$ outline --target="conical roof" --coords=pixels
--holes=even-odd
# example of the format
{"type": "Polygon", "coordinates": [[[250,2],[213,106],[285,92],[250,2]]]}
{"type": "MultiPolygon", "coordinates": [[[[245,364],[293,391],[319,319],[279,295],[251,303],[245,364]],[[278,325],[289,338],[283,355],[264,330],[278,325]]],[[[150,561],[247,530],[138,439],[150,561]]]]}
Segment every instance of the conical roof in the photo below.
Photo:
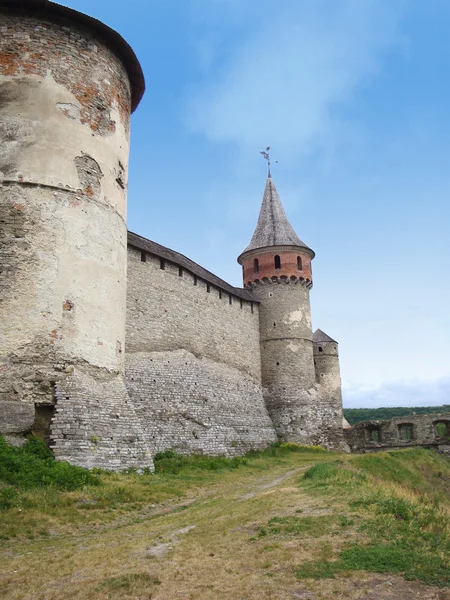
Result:
{"type": "Polygon", "coordinates": [[[256,249],[275,246],[296,246],[304,248],[308,250],[314,254],[312,250],[302,241],[298,237],[288,220],[271,176],[269,175],[266,184],[257,225],[250,243],[242,254],[256,249]]]}
{"type": "Polygon", "coordinates": [[[330,342],[335,343],[337,344],[336,340],[333,339],[320,329],[318,329],[314,332],[313,337],[313,342],[316,343],[323,343],[330,342]]]}

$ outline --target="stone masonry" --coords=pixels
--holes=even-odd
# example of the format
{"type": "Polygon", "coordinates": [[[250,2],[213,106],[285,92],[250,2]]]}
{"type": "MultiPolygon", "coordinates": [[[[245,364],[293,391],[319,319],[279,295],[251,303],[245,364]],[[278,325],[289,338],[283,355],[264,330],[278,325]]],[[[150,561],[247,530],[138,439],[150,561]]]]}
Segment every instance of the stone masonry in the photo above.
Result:
{"type": "Polygon", "coordinates": [[[404,417],[396,417],[389,421],[376,420],[359,423],[345,431],[345,437],[352,452],[374,452],[383,450],[421,446],[438,449],[442,453],[450,455],[450,413],[440,413],[442,414],[418,415],[411,415],[404,417]]]}

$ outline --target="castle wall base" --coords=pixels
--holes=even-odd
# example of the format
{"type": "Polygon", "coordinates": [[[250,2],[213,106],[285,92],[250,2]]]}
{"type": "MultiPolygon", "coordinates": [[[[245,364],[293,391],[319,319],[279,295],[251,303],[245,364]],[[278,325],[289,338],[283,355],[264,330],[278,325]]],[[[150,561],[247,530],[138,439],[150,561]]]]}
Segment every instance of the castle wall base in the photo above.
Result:
{"type": "Polygon", "coordinates": [[[233,368],[205,358],[198,358],[184,349],[176,351],[126,354],[126,374],[128,390],[138,417],[151,440],[151,451],[156,452],[171,448],[180,453],[199,453],[231,456],[244,454],[247,450],[267,447],[270,443],[276,441],[276,434],[264,404],[261,386],[254,379],[233,368]]]}
{"type": "Polygon", "coordinates": [[[330,450],[349,452],[349,448],[345,441],[342,426],[338,421],[333,406],[327,406],[322,402],[320,386],[315,386],[307,390],[298,390],[294,396],[287,398],[285,390],[281,389],[278,394],[274,388],[265,394],[267,407],[271,416],[279,439],[284,442],[292,442],[304,445],[318,445],[330,450]]]}
{"type": "Polygon", "coordinates": [[[93,372],[92,368],[82,369],[78,368],[71,374],[66,376],[56,387],[56,412],[51,425],[50,446],[58,460],[65,460],[73,464],[88,468],[101,468],[118,471],[128,468],[147,469],[154,469],[148,436],[144,432],[130,399],[122,376],[108,373],[93,372]]]}

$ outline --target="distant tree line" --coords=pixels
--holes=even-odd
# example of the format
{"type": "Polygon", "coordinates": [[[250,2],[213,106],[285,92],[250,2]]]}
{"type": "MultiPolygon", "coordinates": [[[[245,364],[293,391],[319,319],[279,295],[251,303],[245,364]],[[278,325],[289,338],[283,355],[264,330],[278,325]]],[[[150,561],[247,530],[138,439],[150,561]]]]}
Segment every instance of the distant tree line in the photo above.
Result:
{"type": "Polygon", "coordinates": [[[389,420],[395,417],[401,417],[411,415],[415,415],[430,414],[450,412],[450,405],[444,405],[440,406],[418,407],[394,407],[374,408],[344,409],[344,415],[349,424],[353,425],[360,422],[372,420],[389,420]]]}

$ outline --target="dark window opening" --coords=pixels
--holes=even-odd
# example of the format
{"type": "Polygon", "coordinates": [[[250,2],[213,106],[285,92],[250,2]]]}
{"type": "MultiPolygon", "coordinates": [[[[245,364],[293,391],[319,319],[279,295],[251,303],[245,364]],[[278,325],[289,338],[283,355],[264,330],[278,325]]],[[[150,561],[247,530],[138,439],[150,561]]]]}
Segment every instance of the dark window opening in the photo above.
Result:
{"type": "Polygon", "coordinates": [[[253,302],[249,303],[251,304],[251,312],[253,315],[254,311],[253,302]]]}
{"type": "Polygon", "coordinates": [[[321,347],[318,348],[319,352],[323,352],[323,348],[321,347]]]}
{"type": "Polygon", "coordinates": [[[219,299],[222,299],[222,292],[223,291],[219,290],[219,299]]]}
{"type": "Polygon", "coordinates": [[[241,298],[240,300],[240,307],[242,310],[243,306],[243,302],[241,298]]]}
{"type": "Polygon", "coordinates": [[[193,280],[194,286],[196,286],[198,285],[198,281],[197,276],[194,276],[194,282],[193,280]]]}
{"type": "Polygon", "coordinates": [[[162,259],[160,259],[160,268],[161,270],[165,270],[165,261],[162,259]]]}
{"type": "Polygon", "coordinates": [[[274,257],[275,269],[280,269],[281,267],[281,259],[279,255],[277,255],[274,257]]]}
{"type": "Polygon", "coordinates": [[[141,251],[141,262],[146,262],[147,256],[145,251],[141,251]]]}
{"type": "Polygon", "coordinates": [[[401,441],[411,441],[413,438],[413,425],[411,424],[400,424],[399,426],[398,424],[398,429],[399,437],[401,441]]]}
{"type": "Polygon", "coordinates": [[[178,273],[181,278],[183,275],[183,271],[182,267],[179,267],[179,271],[178,273]]]}
{"type": "Polygon", "coordinates": [[[257,258],[255,258],[254,261],[254,273],[259,273],[259,262],[257,258]]]}
{"type": "Polygon", "coordinates": [[[302,269],[302,260],[300,256],[298,256],[297,259],[297,267],[300,272],[302,269]]]}
{"type": "Polygon", "coordinates": [[[207,285],[207,293],[210,293],[211,289],[211,287],[209,283],[207,285]]]}
{"type": "Polygon", "coordinates": [[[232,296],[230,293],[229,298],[229,304],[232,305],[232,296]]]}
{"type": "Polygon", "coordinates": [[[442,439],[449,440],[450,438],[450,421],[437,421],[433,423],[435,436],[438,439],[442,439]]]}
{"type": "Polygon", "coordinates": [[[381,437],[381,431],[380,427],[374,425],[372,426],[368,426],[366,429],[366,438],[368,442],[376,443],[380,443],[382,438],[381,437]]]}

